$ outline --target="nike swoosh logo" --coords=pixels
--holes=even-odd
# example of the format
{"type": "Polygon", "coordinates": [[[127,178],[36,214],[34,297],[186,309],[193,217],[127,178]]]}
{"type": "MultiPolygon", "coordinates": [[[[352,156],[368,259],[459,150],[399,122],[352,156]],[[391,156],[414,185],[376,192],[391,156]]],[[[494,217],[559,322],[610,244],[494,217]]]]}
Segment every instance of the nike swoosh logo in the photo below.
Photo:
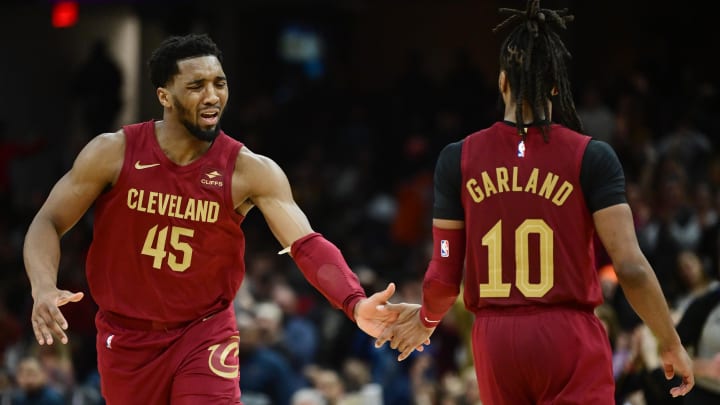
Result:
{"type": "Polygon", "coordinates": [[[141,164],[140,161],[137,161],[134,166],[136,169],[140,170],[148,168],[155,167],[160,165],[160,163],[148,164],[141,164]]]}
{"type": "Polygon", "coordinates": [[[424,317],[424,320],[429,323],[438,323],[441,321],[437,320],[431,320],[426,317],[424,317]]]}

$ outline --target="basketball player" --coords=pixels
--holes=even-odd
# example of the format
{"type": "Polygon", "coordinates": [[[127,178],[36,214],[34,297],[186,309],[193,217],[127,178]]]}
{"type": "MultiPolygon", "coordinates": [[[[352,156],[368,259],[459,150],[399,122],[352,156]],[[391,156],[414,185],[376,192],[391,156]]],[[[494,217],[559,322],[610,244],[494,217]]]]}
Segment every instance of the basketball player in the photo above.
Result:
{"type": "Polygon", "coordinates": [[[273,160],[255,153],[220,130],[220,120],[229,95],[228,80],[223,70],[221,51],[206,34],[167,38],[153,53],[149,61],[150,77],[163,110],[163,119],[127,125],[115,133],[101,134],[90,141],[78,155],[71,169],[59,180],[30,225],[25,239],[24,258],[33,296],[32,325],[38,344],[52,344],[56,338],[66,344],[68,323],[58,307],[82,299],[82,294],[60,289],[56,286],[61,237],[94,205],[94,236],[88,252],[86,271],[90,292],[100,308],[96,314],[98,363],[103,397],[108,405],[147,404],[240,404],[238,365],[238,334],[232,303],[244,277],[244,237],[240,224],[253,207],[258,207],[284,251],[289,252],[309,282],[364,331],[375,337],[397,316],[375,309],[393,295],[395,286],[391,282],[386,289],[368,298],[337,247],[314,230],[295,201],[286,175],[273,160]]]}
{"type": "MultiPolygon", "coordinates": [[[[476,314],[472,334],[474,361],[483,404],[615,404],[610,345],[605,330],[592,311],[603,301],[594,262],[593,235],[597,232],[612,260],[621,285],[630,302],[658,339],[666,379],[678,375],[682,381],[670,389],[671,396],[683,396],[693,387],[694,378],[690,360],[674,328],[661,288],[637,241],[631,211],[626,201],[624,173],[617,157],[609,145],[585,136],[574,106],[566,64],[570,56],[557,32],[573,19],[565,10],[540,9],[539,0],[529,0],[525,10],[500,9],[512,15],[495,29],[517,23],[501,45],[498,85],[505,107],[504,120],[445,147],[437,161],[434,182],[433,256],[424,278],[422,305],[414,314],[406,313],[375,342],[379,346],[390,340],[390,347],[399,349],[401,361],[432,334],[457,297],[462,282],[466,309],[476,314]]],[[[406,309],[387,304],[387,310],[406,309]]]]}

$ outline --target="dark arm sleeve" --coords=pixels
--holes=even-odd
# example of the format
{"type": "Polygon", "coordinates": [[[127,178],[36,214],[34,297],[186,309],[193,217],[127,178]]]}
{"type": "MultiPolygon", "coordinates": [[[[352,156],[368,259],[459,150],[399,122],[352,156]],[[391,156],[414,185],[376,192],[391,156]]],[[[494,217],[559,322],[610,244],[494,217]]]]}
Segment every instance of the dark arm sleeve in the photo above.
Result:
{"type": "Polygon", "coordinates": [[[625,178],[622,166],[616,153],[608,143],[597,140],[590,140],[583,157],[580,178],[581,186],[589,209],[591,213],[610,206],[627,202],[625,184],[625,178]]]}
{"type": "Polygon", "coordinates": [[[451,143],[444,147],[440,153],[436,164],[434,176],[434,194],[433,217],[440,219],[464,220],[464,212],[461,201],[461,184],[462,180],[461,169],[461,155],[463,140],[457,142],[451,143]]]}

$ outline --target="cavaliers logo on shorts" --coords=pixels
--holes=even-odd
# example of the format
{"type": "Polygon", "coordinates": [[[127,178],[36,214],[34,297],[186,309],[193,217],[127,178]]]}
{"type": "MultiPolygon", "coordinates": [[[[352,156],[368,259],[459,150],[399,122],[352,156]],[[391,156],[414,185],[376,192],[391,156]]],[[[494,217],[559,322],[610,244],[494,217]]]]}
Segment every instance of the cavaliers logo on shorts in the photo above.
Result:
{"type": "Polygon", "coordinates": [[[213,373],[221,377],[229,379],[237,378],[239,374],[239,362],[238,358],[239,350],[239,336],[233,336],[224,342],[211,346],[207,349],[210,353],[208,361],[208,366],[213,373]]]}

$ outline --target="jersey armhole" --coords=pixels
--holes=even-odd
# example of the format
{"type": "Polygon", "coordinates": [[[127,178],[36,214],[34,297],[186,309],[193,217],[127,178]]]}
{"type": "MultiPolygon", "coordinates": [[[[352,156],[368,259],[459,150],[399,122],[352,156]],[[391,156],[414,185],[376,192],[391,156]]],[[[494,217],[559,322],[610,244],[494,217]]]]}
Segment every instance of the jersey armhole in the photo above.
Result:
{"type": "Polygon", "coordinates": [[[232,190],[233,190],[233,180],[238,157],[239,154],[244,146],[245,145],[237,141],[233,142],[230,142],[230,151],[225,168],[225,171],[230,174],[227,175],[227,186],[224,191],[224,198],[226,202],[226,206],[230,216],[237,222],[239,223],[246,217],[242,214],[238,213],[235,209],[232,190]]]}

